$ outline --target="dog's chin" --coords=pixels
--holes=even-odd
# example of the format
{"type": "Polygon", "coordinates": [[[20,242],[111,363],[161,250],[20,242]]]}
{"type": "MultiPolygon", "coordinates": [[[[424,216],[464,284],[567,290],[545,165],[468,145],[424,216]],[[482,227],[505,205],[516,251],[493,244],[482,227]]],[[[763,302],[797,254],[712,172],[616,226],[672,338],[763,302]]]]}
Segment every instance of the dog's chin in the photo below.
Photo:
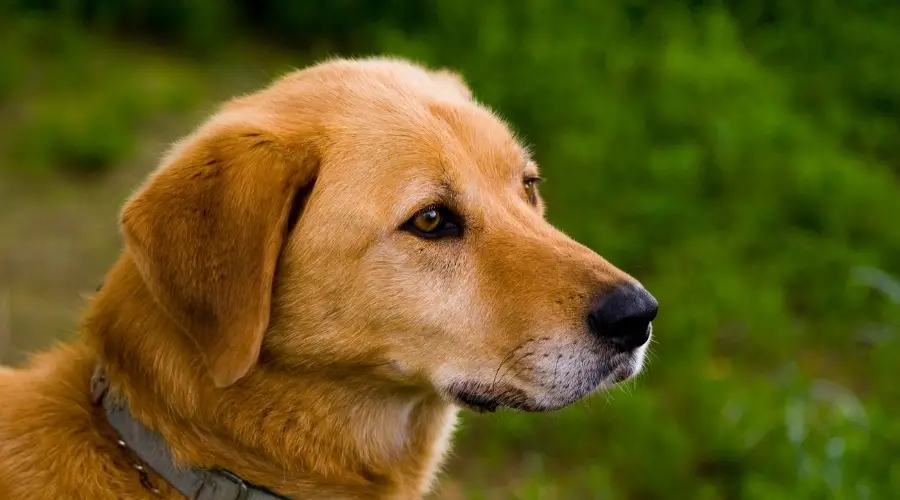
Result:
{"type": "Polygon", "coordinates": [[[479,413],[492,413],[502,408],[525,412],[548,412],[562,409],[597,392],[609,389],[638,375],[643,369],[646,345],[631,352],[619,354],[601,364],[598,370],[576,375],[577,381],[565,391],[525,390],[507,386],[498,386],[476,382],[454,384],[445,391],[446,397],[453,403],[463,408],[479,413]]]}

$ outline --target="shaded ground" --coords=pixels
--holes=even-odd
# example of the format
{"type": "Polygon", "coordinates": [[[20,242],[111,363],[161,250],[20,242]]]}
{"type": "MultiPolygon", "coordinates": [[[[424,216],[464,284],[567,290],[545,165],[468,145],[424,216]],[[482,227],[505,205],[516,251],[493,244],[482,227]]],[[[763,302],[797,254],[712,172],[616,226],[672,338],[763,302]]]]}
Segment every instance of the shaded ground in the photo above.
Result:
{"type": "Polygon", "coordinates": [[[58,180],[34,185],[2,179],[4,185],[0,194],[0,234],[3,259],[3,294],[7,302],[7,319],[11,341],[2,361],[15,362],[22,360],[25,352],[41,347],[74,331],[79,313],[84,304],[83,295],[94,291],[121,247],[117,226],[117,212],[125,198],[151,167],[156,147],[147,147],[140,157],[146,160],[133,160],[102,181],[84,182],[58,180]]]}

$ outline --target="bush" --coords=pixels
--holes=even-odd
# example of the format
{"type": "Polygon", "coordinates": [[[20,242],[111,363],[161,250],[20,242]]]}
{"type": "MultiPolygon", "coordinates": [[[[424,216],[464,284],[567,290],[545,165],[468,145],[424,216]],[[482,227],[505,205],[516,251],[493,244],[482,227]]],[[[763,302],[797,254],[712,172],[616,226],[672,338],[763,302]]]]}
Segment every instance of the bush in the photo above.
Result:
{"type": "MultiPolygon", "coordinates": [[[[16,9],[72,14],[80,22],[129,29],[186,46],[227,51],[229,37],[250,35],[301,48],[325,47],[346,53],[390,52],[461,70],[483,101],[500,112],[534,148],[545,173],[552,221],[646,283],[663,305],[648,374],[630,388],[553,415],[505,415],[467,418],[454,474],[473,498],[661,498],[746,499],[894,498],[900,490],[900,472],[893,459],[900,444],[900,394],[892,365],[899,354],[900,305],[893,291],[900,268],[900,185],[897,178],[900,147],[900,8],[896,2],[655,1],[567,2],[562,5],[543,0],[480,2],[135,2],[18,0],[16,9]]],[[[121,156],[116,147],[75,136],[74,156],[121,156]]]]}
{"type": "Polygon", "coordinates": [[[15,22],[0,23],[0,42],[7,48],[0,58],[0,104],[7,119],[2,127],[9,130],[0,140],[0,169],[34,174],[57,171],[80,175],[102,173],[122,162],[134,152],[141,131],[159,115],[193,107],[203,91],[200,77],[174,59],[161,61],[139,53],[136,47],[128,47],[127,51],[84,34],[83,30],[65,21],[48,20],[38,17],[21,17],[15,22]]]}

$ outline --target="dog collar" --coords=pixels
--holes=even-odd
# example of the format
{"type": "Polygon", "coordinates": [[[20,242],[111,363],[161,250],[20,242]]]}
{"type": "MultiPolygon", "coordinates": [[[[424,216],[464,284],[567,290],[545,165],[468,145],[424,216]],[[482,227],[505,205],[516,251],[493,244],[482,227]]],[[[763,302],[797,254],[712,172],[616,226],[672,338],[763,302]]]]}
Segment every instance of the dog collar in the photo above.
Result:
{"type": "MultiPolygon", "coordinates": [[[[109,382],[102,367],[98,366],[91,380],[92,402],[104,408],[109,423],[119,435],[118,445],[123,448],[128,448],[146,465],[187,498],[193,500],[288,500],[263,488],[250,484],[229,471],[217,469],[213,470],[180,467],[175,464],[170,450],[162,437],[158,433],[144,425],[133,417],[126,403],[120,398],[107,398],[109,382]]],[[[143,465],[135,465],[143,485],[151,491],[158,491],[149,482],[143,465]]]]}

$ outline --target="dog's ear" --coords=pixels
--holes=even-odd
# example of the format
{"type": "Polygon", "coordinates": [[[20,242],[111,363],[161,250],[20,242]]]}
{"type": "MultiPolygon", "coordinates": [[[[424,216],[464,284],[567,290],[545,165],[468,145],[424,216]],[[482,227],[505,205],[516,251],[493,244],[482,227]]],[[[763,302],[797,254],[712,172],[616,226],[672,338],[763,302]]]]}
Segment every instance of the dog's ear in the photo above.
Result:
{"type": "Polygon", "coordinates": [[[461,75],[446,68],[441,68],[431,72],[432,78],[441,84],[454,89],[467,99],[471,99],[473,95],[471,90],[461,75]]]}
{"type": "Polygon", "coordinates": [[[171,151],[161,167],[131,198],[122,210],[121,223],[127,250],[131,253],[142,278],[159,304],[183,329],[196,345],[217,387],[227,387],[247,374],[257,361],[264,333],[269,325],[271,296],[276,265],[293,217],[292,208],[303,201],[297,199],[311,187],[318,170],[318,157],[313,149],[305,146],[280,144],[277,137],[262,126],[270,121],[244,116],[229,120],[219,115],[171,151]]]}

